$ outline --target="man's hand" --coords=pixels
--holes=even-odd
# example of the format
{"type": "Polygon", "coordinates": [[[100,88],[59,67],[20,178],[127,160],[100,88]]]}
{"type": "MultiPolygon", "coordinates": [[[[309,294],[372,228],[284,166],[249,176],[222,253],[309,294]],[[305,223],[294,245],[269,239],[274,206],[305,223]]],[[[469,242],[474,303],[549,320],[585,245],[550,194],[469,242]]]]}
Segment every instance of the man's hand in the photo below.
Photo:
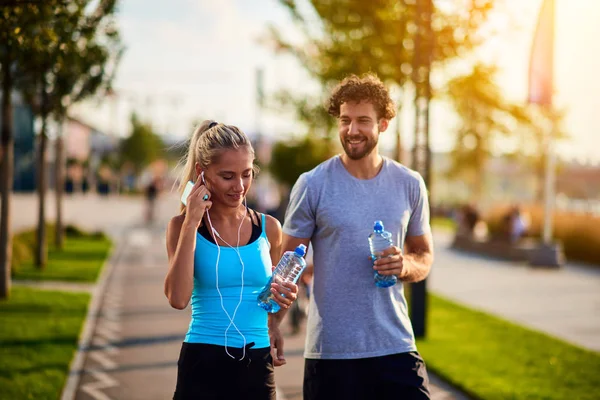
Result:
{"type": "Polygon", "coordinates": [[[271,355],[273,359],[273,365],[276,367],[281,366],[286,364],[283,347],[284,343],[283,336],[278,326],[270,326],[269,329],[270,343],[271,351],[271,355]]]}
{"type": "Polygon", "coordinates": [[[374,262],[374,268],[380,275],[390,276],[394,275],[398,277],[398,279],[403,279],[408,273],[408,269],[405,268],[404,259],[402,252],[399,247],[393,246],[382,253],[381,257],[374,262]]]}

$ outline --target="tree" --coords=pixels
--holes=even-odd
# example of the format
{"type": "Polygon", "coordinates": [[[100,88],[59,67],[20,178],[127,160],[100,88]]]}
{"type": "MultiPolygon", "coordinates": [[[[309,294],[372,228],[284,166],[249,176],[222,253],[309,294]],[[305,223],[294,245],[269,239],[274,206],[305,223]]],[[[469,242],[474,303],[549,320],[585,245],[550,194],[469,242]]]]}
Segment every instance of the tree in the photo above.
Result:
{"type": "Polygon", "coordinates": [[[331,148],[323,141],[310,136],[307,136],[299,141],[294,143],[280,142],[276,143],[273,149],[271,161],[269,165],[269,169],[273,176],[279,181],[291,187],[302,173],[312,169],[331,156],[331,148]]]}
{"type": "MultiPolygon", "coordinates": [[[[520,143],[520,159],[525,161],[533,167],[539,180],[543,181],[545,149],[544,123],[549,119],[560,117],[541,114],[535,105],[507,101],[503,96],[496,82],[497,67],[477,63],[468,75],[456,77],[448,82],[444,94],[453,106],[459,116],[461,122],[456,131],[456,142],[451,154],[451,166],[447,174],[449,178],[460,178],[468,184],[475,201],[480,200],[484,187],[483,182],[486,165],[497,143],[508,138],[516,138],[520,143]]],[[[558,137],[565,137],[562,133],[558,137]]]]}
{"type": "Polygon", "coordinates": [[[296,97],[286,90],[282,90],[275,94],[272,102],[271,109],[293,111],[297,120],[301,122],[306,126],[308,134],[315,137],[321,137],[329,142],[333,139],[336,120],[332,119],[324,105],[324,100],[310,97],[296,97]]]}
{"type": "MultiPolygon", "coordinates": [[[[325,88],[351,73],[360,74],[374,71],[382,80],[399,88],[402,96],[407,84],[413,81],[412,63],[415,52],[423,52],[425,43],[420,42],[416,45],[418,3],[422,1],[394,0],[379,0],[364,2],[351,0],[309,1],[280,0],[280,4],[290,12],[297,28],[304,34],[304,43],[293,43],[285,39],[279,30],[270,27],[270,39],[276,51],[294,55],[312,76],[325,88]]],[[[434,65],[439,66],[459,56],[463,57],[471,50],[481,43],[484,38],[478,33],[497,2],[492,0],[471,1],[465,6],[447,7],[434,7],[432,24],[434,41],[430,49],[434,65]]],[[[404,102],[402,97],[398,101],[399,108],[404,102]]],[[[400,133],[398,129],[398,142],[400,133]]]]}
{"type": "Polygon", "coordinates": [[[163,155],[164,147],[162,141],[158,135],[154,133],[151,126],[139,120],[135,112],[131,117],[132,132],[130,136],[123,140],[121,148],[122,160],[130,162],[133,166],[137,176],[148,165],[159,158],[163,155]]]}
{"type": "Polygon", "coordinates": [[[55,187],[56,205],[55,244],[57,248],[62,249],[64,244],[64,226],[62,216],[64,184],[64,159],[62,127],[67,116],[69,107],[93,95],[104,88],[109,93],[119,59],[122,53],[118,31],[115,27],[112,17],[115,7],[115,1],[101,3],[99,8],[92,15],[83,17],[83,27],[80,40],[67,42],[67,46],[62,54],[59,54],[59,60],[55,74],[55,83],[52,95],[52,109],[59,126],[59,130],[55,142],[55,187]]]}
{"type": "Polygon", "coordinates": [[[496,141],[500,138],[509,136],[514,132],[515,122],[528,123],[525,107],[507,102],[501,94],[501,90],[495,82],[497,67],[478,64],[472,69],[470,74],[456,77],[448,82],[445,93],[460,118],[460,124],[456,131],[456,143],[451,153],[451,166],[448,172],[448,176],[453,178],[460,177],[468,184],[475,200],[480,200],[483,189],[483,173],[496,141]]]}
{"type": "MultiPolygon", "coordinates": [[[[537,182],[536,185],[534,198],[539,203],[543,203],[544,190],[544,186],[547,164],[547,144],[549,140],[555,143],[569,138],[569,134],[560,128],[565,115],[564,110],[554,108],[550,109],[534,104],[528,103],[526,106],[527,117],[530,122],[519,131],[519,148],[522,149],[520,156],[520,161],[533,170],[537,182]]],[[[557,170],[561,170],[562,166],[558,161],[557,170]]]]}
{"type": "MultiPolygon", "coordinates": [[[[115,45],[118,41],[118,33],[110,18],[114,11],[116,0],[101,0],[93,10],[87,11],[93,2],[89,0],[78,0],[67,3],[59,2],[39,3],[37,11],[39,22],[31,51],[24,53],[19,61],[23,73],[18,85],[35,112],[41,119],[41,129],[39,135],[37,179],[37,187],[39,198],[37,244],[35,262],[37,266],[42,268],[46,265],[47,254],[45,218],[45,201],[47,182],[46,160],[47,146],[47,125],[52,114],[62,123],[69,105],[92,94],[104,83],[110,80],[111,74],[107,74],[105,65],[114,53],[115,45]]],[[[57,213],[59,234],[57,236],[58,245],[62,245],[62,187],[58,190],[57,213]]],[[[57,142],[59,162],[58,184],[62,186],[62,137],[57,142]]]]}
{"type": "MultiPolygon", "coordinates": [[[[2,80],[2,126],[0,158],[1,158],[0,171],[1,210],[0,215],[0,299],[8,298],[10,290],[11,241],[10,222],[10,212],[13,176],[14,150],[14,140],[11,96],[14,90],[16,78],[20,76],[20,71],[18,61],[19,55],[26,53],[32,48],[36,30],[39,24],[38,5],[31,2],[21,1],[16,1],[11,4],[0,4],[0,64],[2,80]]],[[[47,3],[52,4],[51,0],[47,3]]]]}

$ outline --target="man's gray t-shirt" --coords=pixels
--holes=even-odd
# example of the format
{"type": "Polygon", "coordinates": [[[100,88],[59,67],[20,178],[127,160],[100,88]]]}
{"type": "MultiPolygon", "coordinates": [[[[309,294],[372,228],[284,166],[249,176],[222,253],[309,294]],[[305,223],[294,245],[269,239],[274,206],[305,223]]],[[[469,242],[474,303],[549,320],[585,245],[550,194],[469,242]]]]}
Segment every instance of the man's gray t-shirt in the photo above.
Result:
{"type": "Polygon", "coordinates": [[[373,230],[374,221],[381,220],[386,230],[391,232],[396,245],[402,248],[406,236],[419,236],[430,232],[428,199],[424,182],[419,174],[384,156],[382,169],[374,179],[361,180],[354,177],[344,168],[340,156],[336,156],[301,175],[292,190],[283,229],[284,233],[297,238],[310,238],[314,253],[314,287],[310,302],[304,358],[315,359],[349,359],[374,357],[417,350],[401,282],[389,288],[376,288],[373,278],[374,272],[367,237],[373,230]]]}

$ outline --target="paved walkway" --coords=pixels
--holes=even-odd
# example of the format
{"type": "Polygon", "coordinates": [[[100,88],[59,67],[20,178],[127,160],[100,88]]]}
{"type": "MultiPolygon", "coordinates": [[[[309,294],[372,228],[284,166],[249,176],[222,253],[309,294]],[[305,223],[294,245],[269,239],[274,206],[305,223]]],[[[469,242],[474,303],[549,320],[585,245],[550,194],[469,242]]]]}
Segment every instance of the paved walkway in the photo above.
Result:
{"type": "MultiPolygon", "coordinates": [[[[91,229],[106,230],[118,243],[114,252],[110,272],[98,302],[99,307],[90,326],[90,344],[81,355],[81,364],[74,375],[73,398],[80,400],[143,399],[147,400],[171,398],[174,390],[179,350],[189,322],[189,310],[177,311],[169,306],[163,294],[163,281],[167,266],[164,228],[168,220],[179,209],[176,196],[165,196],[159,203],[157,223],[151,226],[141,223],[143,212],[143,198],[98,198],[94,196],[79,196],[66,199],[66,221],[91,229]]],[[[276,369],[279,399],[301,399],[304,332],[291,337],[288,329],[286,347],[287,365],[276,369]]],[[[35,218],[21,212],[35,205],[34,196],[21,196],[14,204],[13,229],[23,229],[35,225],[35,218]]],[[[432,376],[434,399],[441,400],[465,398],[432,376]]],[[[89,287],[68,287],[60,283],[53,284],[24,282],[20,284],[76,290],[90,290],[89,287]]],[[[49,208],[49,220],[54,215],[49,208]]]]}
{"type": "Polygon", "coordinates": [[[600,268],[569,263],[562,269],[555,270],[533,268],[523,263],[514,263],[494,260],[449,249],[452,238],[452,234],[442,231],[435,231],[436,260],[428,282],[428,287],[432,291],[471,307],[485,311],[521,325],[549,334],[588,349],[600,351],[600,268]]]}
{"type": "MultiPolygon", "coordinates": [[[[189,310],[177,311],[170,308],[165,300],[162,287],[166,266],[164,228],[169,217],[178,211],[178,198],[170,194],[159,200],[158,221],[154,228],[140,223],[144,211],[142,198],[100,198],[92,196],[68,197],[66,201],[66,221],[92,229],[104,230],[120,241],[123,251],[116,252],[112,273],[105,289],[94,331],[91,348],[85,353],[84,370],[76,399],[169,399],[174,388],[178,352],[189,321],[189,310]]],[[[600,273],[570,264],[564,269],[552,271],[532,269],[524,265],[491,260],[453,251],[447,248],[452,236],[436,231],[436,262],[429,281],[429,289],[457,301],[595,350],[600,350],[600,273]]],[[[280,393],[287,399],[301,399],[303,334],[287,339],[286,346],[287,366],[275,370],[280,393]]],[[[35,218],[28,210],[35,209],[35,196],[21,196],[13,205],[13,229],[34,226],[35,218]]],[[[461,398],[460,394],[444,389],[443,383],[439,382],[433,387],[435,399],[461,398]]],[[[53,213],[49,207],[50,220],[53,213]]]]}
{"type": "MultiPolygon", "coordinates": [[[[164,230],[138,227],[127,231],[121,244],[122,248],[115,259],[111,275],[108,281],[89,350],[85,354],[85,360],[75,400],[142,399],[171,399],[175,384],[177,361],[179,350],[189,322],[189,309],[178,311],[171,308],[164,297],[162,289],[167,262],[164,246],[164,230]]],[[[287,334],[286,347],[287,366],[276,369],[276,380],[278,387],[278,400],[302,399],[303,356],[304,332],[291,337],[287,323],[283,330],[287,334]]],[[[466,398],[433,376],[432,381],[433,400],[445,400],[466,398]]]]}

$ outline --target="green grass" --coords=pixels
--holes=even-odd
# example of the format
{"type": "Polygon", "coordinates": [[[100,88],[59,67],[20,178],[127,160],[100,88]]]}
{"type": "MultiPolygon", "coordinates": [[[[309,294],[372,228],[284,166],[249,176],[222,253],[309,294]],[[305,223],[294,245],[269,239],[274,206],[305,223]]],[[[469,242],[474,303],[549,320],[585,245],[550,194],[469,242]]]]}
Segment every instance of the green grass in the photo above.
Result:
{"type": "Polygon", "coordinates": [[[13,279],[27,280],[51,280],[81,282],[95,282],[98,276],[111,247],[111,241],[103,235],[79,235],[67,236],[62,252],[51,246],[48,251],[48,262],[45,269],[39,269],[35,266],[31,257],[21,262],[14,271],[13,275],[13,279]]]}
{"type": "Polygon", "coordinates": [[[513,324],[481,312],[466,308],[434,295],[429,295],[428,338],[418,341],[418,347],[429,368],[454,385],[477,398],[486,399],[598,399],[600,394],[600,354],[582,349],[548,336],[513,324]]]}
{"type": "Polygon", "coordinates": [[[80,330],[85,317],[90,296],[85,293],[65,293],[18,287],[14,287],[8,300],[0,301],[0,399],[58,399],[67,377],[70,363],[76,349],[80,330]]]}
{"type": "Polygon", "coordinates": [[[451,218],[443,217],[435,217],[431,218],[431,226],[435,228],[439,228],[454,231],[456,228],[456,224],[451,218]]]}

